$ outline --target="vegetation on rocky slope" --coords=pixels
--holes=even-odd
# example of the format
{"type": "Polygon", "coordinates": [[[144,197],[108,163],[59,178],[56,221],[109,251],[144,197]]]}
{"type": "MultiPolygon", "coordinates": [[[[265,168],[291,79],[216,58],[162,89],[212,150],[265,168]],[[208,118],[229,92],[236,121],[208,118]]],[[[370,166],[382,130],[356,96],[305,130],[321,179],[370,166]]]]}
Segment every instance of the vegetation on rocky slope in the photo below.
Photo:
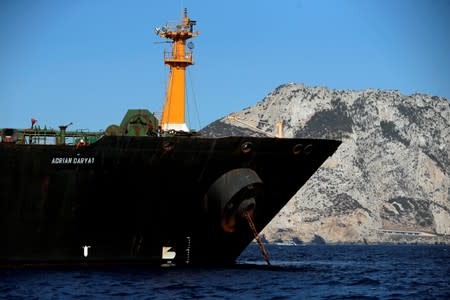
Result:
{"type": "Polygon", "coordinates": [[[266,228],[263,234],[268,241],[292,241],[313,242],[320,240],[330,243],[422,242],[449,242],[450,232],[450,102],[444,98],[421,94],[403,95],[397,91],[389,91],[370,89],[360,91],[334,90],[322,87],[308,87],[301,84],[286,84],[277,88],[257,104],[234,115],[251,126],[224,118],[213,123],[202,130],[203,134],[216,136],[237,135],[261,135],[254,127],[273,135],[276,122],[283,121],[285,137],[339,138],[343,140],[343,145],[325,163],[266,228]]]}

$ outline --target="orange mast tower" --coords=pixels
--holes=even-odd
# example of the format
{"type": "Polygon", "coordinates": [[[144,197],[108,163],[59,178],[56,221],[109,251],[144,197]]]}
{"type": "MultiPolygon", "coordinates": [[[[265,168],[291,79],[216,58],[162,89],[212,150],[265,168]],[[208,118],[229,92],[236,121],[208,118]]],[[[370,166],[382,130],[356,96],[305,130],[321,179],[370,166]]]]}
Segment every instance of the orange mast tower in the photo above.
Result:
{"type": "Polygon", "coordinates": [[[185,9],[183,18],[181,23],[175,26],[171,26],[167,24],[161,28],[155,29],[157,35],[164,38],[172,40],[172,52],[168,52],[164,51],[164,63],[170,67],[170,72],[169,79],[164,106],[160,123],[162,130],[189,131],[185,119],[185,72],[187,67],[193,64],[193,59],[192,52],[193,44],[189,42],[188,46],[189,50],[186,52],[186,40],[197,36],[200,32],[194,32],[193,27],[197,22],[188,18],[187,9],[185,9]]]}

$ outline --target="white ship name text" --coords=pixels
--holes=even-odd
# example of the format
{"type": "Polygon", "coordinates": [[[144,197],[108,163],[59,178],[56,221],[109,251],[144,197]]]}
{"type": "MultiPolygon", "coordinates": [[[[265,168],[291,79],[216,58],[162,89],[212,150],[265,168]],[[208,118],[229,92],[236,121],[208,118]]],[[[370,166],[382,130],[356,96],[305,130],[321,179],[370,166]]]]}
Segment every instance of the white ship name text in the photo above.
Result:
{"type": "Polygon", "coordinates": [[[53,157],[51,163],[52,164],[75,164],[73,165],[80,164],[94,164],[95,160],[95,158],[93,157],[53,157]]]}

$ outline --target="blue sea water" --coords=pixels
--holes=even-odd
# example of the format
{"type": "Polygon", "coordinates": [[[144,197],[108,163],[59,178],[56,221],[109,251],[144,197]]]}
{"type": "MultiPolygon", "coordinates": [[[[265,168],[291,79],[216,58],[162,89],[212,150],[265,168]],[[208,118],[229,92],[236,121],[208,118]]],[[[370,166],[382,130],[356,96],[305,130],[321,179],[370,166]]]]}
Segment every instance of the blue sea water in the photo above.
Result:
{"type": "Polygon", "coordinates": [[[266,265],[262,258],[256,245],[251,244],[240,257],[236,266],[228,268],[147,268],[139,267],[51,269],[47,268],[19,269],[0,269],[0,298],[13,299],[136,299],[189,299],[193,298],[208,299],[379,299],[450,299],[450,246],[440,245],[380,245],[376,246],[348,245],[268,246],[272,265],[266,265]]]}

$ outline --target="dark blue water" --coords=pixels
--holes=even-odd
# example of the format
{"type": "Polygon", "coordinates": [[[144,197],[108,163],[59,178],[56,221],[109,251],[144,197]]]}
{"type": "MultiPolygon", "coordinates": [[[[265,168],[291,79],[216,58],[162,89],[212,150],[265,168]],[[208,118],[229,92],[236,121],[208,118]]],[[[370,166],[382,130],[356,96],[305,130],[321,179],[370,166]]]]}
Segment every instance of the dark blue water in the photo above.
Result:
{"type": "Polygon", "coordinates": [[[86,268],[56,269],[24,269],[0,270],[0,298],[15,299],[59,299],[63,298],[88,299],[132,298],[145,299],[188,299],[192,298],[215,299],[230,298],[241,299],[450,299],[450,246],[329,246],[325,245],[307,246],[277,246],[273,245],[268,247],[273,266],[266,266],[256,245],[252,245],[240,256],[237,267],[229,268],[169,268],[155,269],[123,267],[98,269],[86,268]]]}

